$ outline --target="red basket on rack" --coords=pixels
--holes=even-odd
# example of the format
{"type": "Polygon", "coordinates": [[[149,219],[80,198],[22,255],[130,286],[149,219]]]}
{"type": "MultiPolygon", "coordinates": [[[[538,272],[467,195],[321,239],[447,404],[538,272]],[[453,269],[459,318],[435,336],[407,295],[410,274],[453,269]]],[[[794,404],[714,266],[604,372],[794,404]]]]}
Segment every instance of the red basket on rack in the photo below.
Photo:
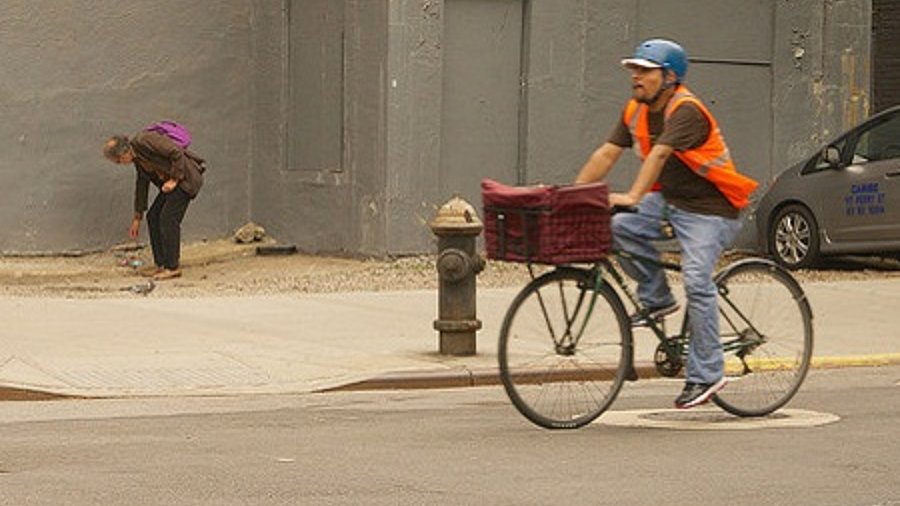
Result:
{"type": "Polygon", "coordinates": [[[520,187],[508,186],[490,179],[483,179],[482,184],[482,193],[486,250],[488,258],[505,261],[556,264],[597,261],[605,258],[610,249],[611,239],[608,187],[603,183],[560,186],[555,185],[520,187]]]}

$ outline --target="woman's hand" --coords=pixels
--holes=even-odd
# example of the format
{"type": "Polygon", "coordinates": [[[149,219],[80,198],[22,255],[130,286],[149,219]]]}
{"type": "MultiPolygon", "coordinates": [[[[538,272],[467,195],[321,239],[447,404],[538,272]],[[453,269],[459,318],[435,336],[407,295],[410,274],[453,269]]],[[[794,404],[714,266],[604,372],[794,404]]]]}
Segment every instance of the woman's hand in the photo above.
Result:
{"type": "Polygon", "coordinates": [[[178,181],[174,179],[170,179],[166,181],[165,181],[161,187],[161,191],[164,193],[169,193],[172,191],[177,187],[178,181]]]}

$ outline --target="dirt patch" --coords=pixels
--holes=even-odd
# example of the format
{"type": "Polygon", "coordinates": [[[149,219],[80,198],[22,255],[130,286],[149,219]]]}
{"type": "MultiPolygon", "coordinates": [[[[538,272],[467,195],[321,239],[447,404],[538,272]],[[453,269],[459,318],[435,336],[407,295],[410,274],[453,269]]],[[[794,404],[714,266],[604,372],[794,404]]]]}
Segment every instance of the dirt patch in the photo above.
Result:
{"type": "MultiPolygon", "coordinates": [[[[104,252],[73,256],[0,257],[0,294],[35,297],[98,298],[103,297],[175,297],[230,296],[289,293],[407,290],[438,288],[434,255],[384,259],[365,259],[298,253],[286,255],[257,255],[257,246],[275,244],[271,242],[240,244],[230,238],[186,244],[182,251],[183,278],[156,283],[150,294],[142,295],[138,289],[150,279],[145,275],[152,270],[152,258],[148,247],[119,247],[104,252]]],[[[867,257],[844,257],[828,261],[824,269],[794,272],[801,281],[859,280],[900,276],[900,264],[896,260],[867,257]]],[[[524,286],[530,278],[524,265],[489,261],[478,279],[478,287],[524,286]]],[[[723,263],[742,257],[731,254],[723,258],[723,263]]],[[[677,255],[667,255],[667,259],[677,261],[677,255]]]]}
{"type": "MultiPolygon", "coordinates": [[[[437,288],[437,279],[433,255],[385,259],[367,259],[298,253],[257,255],[257,246],[272,246],[273,242],[240,244],[230,239],[185,244],[182,251],[183,277],[157,283],[147,297],[171,297],[224,296],[289,293],[404,290],[437,288]]],[[[153,268],[150,248],[135,246],[76,256],[0,257],[0,294],[35,297],[55,297],[84,298],[143,296],[140,289],[147,284],[153,268]]],[[[524,267],[517,264],[490,264],[478,281],[485,286],[524,284],[528,275],[524,267]]]]}

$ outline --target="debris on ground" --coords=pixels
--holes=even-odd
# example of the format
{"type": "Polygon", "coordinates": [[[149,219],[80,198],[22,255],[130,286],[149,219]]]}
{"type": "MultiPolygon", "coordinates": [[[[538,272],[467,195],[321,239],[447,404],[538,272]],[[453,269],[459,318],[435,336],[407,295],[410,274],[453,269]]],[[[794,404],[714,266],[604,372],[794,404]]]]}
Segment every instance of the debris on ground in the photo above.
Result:
{"type": "Polygon", "coordinates": [[[262,227],[252,222],[249,222],[236,230],[233,236],[235,241],[240,244],[245,244],[262,241],[266,236],[265,229],[262,227]]]}
{"type": "Polygon", "coordinates": [[[123,258],[119,261],[119,266],[124,267],[130,267],[133,269],[137,269],[144,265],[143,260],[134,256],[129,255],[123,258]]]}
{"type": "Polygon", "coordinates": [[[122,288],[122,291],[128,291],[135,294],[145,296],[152,292],[156,286],[153,280],[148,280],[147,282],[134,284],[128,287],[122,288]]]}

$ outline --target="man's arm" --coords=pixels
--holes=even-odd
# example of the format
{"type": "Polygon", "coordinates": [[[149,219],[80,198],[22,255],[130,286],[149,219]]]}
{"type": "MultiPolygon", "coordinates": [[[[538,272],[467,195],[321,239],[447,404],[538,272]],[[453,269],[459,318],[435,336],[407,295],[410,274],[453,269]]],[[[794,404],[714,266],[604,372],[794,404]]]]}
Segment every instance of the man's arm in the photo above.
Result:
{"type": "Polygon", "coordinates": [[[137,163],[135,163],[135,169],[136,173],[134,197],[134,217],[140,219],[148,207],[148,196],[150,181],[146,174],[141,169],[137,167],[137,163]]]}
{"type": "Polygon", "coordinates": [[[614,193],[610,194],[610,204],[615,205],[628,207],[637,205],[641,199],[650,189],[659,177],[667,159],[671,155],[674,150],[670,145],[658,144],[653,147],[641,166],[638,175],[627,193],[614,193]]]}
{"type": "Polygon", "coordinates": [[[589,159],[581,169],[575,181],[576,184],[589,183],[603,180],[609,172],[612,167],[622,154],[623,148],[610,142],[606,142],[602,146],[595,150],[589,159]]]}
{"type": "Polygon", "coordinates": [[[130,238],[135,239],[137,238],[143,214],[147,210],[148,194],[150,181],[140,168],[135,164],[136,175],[134,199],[134,212],[133,217],[128,234],[130,238]]]}

